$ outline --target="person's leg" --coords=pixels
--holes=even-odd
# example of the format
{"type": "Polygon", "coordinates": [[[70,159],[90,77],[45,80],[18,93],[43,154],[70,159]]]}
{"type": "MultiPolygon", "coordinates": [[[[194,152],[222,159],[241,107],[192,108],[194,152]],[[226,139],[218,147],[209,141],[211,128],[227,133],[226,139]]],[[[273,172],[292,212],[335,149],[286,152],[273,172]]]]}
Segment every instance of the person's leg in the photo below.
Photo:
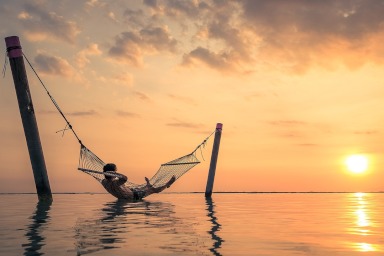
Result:
{"type": "Polygon", "coordinates": [[[164,185],[160,187],[156,187],[156,188],[152,186],[149,182],[147,178],[145,178],[147,182],[146,191],[146,196],[150,195],[150,194],[162,192],[164,189],[168,188],[174,183],[176,179],[175,176],[171,176],[173,177],[164,185]]]}
{"type": "Polygon", "coordinates": [[[175,176],[171,176],[173,177],[167,182],[166,187],[168,188],[174,183],[176,179],[175,176]]]}

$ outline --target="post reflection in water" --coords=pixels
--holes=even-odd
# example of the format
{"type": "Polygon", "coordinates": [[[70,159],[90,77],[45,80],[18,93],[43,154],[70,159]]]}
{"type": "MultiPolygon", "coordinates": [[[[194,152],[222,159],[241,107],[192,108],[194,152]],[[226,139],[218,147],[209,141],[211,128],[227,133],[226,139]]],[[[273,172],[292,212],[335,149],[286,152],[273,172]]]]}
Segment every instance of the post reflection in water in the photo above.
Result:
{"type": "Polygon", "coordinates": [[[39,201],[36,206],[35,212],[33,214],[31,218],[32,222],[27,228],[27,232],[25,236],[29,242],[21,245],[24,249],[24,255],[43,255],[42,249],[45,244],[44,242],[45,238],[42,234],[45,227],[48,223],[50,218],[48,214],[52,203],[51,201],[45,202],[39,201]]]}
{"type": "Polygon", "coordinates": [[[206,198],[206,202],[208,214],[207,215],[210,219],[208,220],[212,223],[211,228],[211,230],[207,232],[210,234],[213,241],[213,246],[209,249],[213,254],[214,255],[221,255],[218,251],[224,241],[222,238],[217,235],[217,233],[220,229],[222,225],[218,223],[217,218],[215,215],[214,206],[215,206],[213,201],[212,198],[206,198]]]}

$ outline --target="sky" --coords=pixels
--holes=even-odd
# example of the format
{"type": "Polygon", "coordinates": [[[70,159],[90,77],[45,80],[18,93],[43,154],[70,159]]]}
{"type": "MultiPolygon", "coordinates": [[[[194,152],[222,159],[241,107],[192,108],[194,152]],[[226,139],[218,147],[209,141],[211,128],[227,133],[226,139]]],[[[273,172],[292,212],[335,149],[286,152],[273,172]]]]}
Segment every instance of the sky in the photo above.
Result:
{"type": "MultiPolygon", "coordinates": [[[[143,183],[145,176],[151,177],[163,163],[189,153],[215,130],[216,123],[224,123],[213,191],[256,191],[269,192],[298,191],[343,191],[364,192],[384,190],[384,112],[384,74],[382,70],[384,66],[384,0],[324,0],[320,1],[298,0],[243,0],[231,1],[209,0],[175,0],[113,1],[91,0],[78,1],[16,0],[10,1],[0,0],[0,33],[2,37],[18,36],[25,54],[85,145],[106,162],[113,162],[132,182],[143,183]],[[353,154],[362,154],[368,158],[368,170],[360,174],[350,173],[345,164],[345,158],[353,154]]],[[[66,124],[52,103],[30,67],[26,65],[27,72],[52,192],[103,192],[103,187],[89,176],[77,170],[80,147],[71,131],[61,132],[66,124]]],[[[34,181],[10,68],[8,63],[0,87],[0,171],[3,175],[0,181],[0,192],[35,192],[34,181]]],[[[203,150],[202,163],[180,178],[168,191],[173,192],[205,191],[213,140],[212,136],[203,150]]],[[[6,48],[3,40],[3,59],[6,60],[6,48]]]]}

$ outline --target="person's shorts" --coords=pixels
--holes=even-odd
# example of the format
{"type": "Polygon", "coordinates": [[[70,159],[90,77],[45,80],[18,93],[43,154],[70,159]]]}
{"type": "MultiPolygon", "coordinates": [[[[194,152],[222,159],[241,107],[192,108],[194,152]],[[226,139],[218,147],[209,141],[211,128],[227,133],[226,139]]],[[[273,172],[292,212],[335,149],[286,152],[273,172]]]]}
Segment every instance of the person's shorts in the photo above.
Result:
{"type": "Polygon", "coordinates": [[[140,199],[144,198],[145,194],[145,191],[137,190],[133,190],[133,199],[136,200],[142,200],[140,199]]]}

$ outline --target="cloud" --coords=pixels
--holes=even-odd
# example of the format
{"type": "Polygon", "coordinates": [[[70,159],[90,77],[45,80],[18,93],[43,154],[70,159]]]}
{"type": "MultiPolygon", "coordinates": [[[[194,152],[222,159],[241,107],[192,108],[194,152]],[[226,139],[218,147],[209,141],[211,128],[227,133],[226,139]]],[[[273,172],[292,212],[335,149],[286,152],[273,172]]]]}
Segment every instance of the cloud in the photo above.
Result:
{"type": "Polygon", "coordinates": [[[305,137],[301,132],[295,131],[289,131],[279,134],[280,137],[289,138],[296,139],[300,139],[305,137]]]}
{"type": "Polygon", "coordinates": [[[204,7],[205,6],[203,2],[199,3],[198,1],[178,1],[171,0],[166,2],[167,6],[165,9],[168,15],[174,16],[176,17],[180,16],[185,15],[189,17],[194,18],[198,16],[200,12],[201,11],[200,6],[204,7]]]}
{"type": "Polygon", "coordinates": [[[282,33],[297,32],[312,35],[312,39],[320,39],[320,43],[325,41],[330,37],[334,36],[351,40],[360,39],[370,33],[375,33],[382,27],[384,19],[382,15],[384,9],[384,5],[378,1],[361,1],[357,0],[347,1],[336,1],[328,0],[315,2],[302,0],[286,1],[281,0],[275,1],[259,1],[245,0],[240,2],[244,13],[244,18],[248,21],[252,22],[253,26],[266,37],[266,35],[278,36],[282,33]]]}
{"type": "Polygon", "coordinates": [[[187,66],[196,65],[194,64],[202,63],[206,64],[209,67],[216,69],[224,70],[228,70],[231,68],[231,64],[229,60],[230,59],[230,55],[229,54],[224,52],[219,54],[212,52],[211,51],[207,49],[202,47],[198,47],[189,53],[184,55],[182,61],[182,65],[187,66]]]}
{"type": "Polygon", "coordinates": [[[146,22],[145,15],[144,11],[142,9],[136,10],[126,9],[123,14],[124,22],[129,24],[130,25],[141,27],[144,27],[146,22]]]}
{"type": "Polygon", "coordinates": [[[150,6],[159,16],[163,15],[176,21],[185,33],[189,35],[193,33],[190,39],[194,46],[197,41],[198,45],[184,54],[182,60],[182,65],[187,66],[200,66],[202,63],[211,68],[226,72],[248,72],[252,67],[244,65],[252,63],[253,58],[250,48],[255,48],[249,42],[255,43],[254,37],[249,35],[248,31],[243,29],[243,24],[238,17],[240,10],[239,4],[234,1],[230,1],[217,3],[214,1],[158,1],[154,2],[152,0],[150,6]]]}
{"type": "MultiPolygon", "coordinates": [[[[256,1],[248,0],[226,1],[209,0],[205,1],[145,0],[142,5],[129,5],[129,9],[116,10],[116,5],[109,4],[104,1],[88,0],[82,5],[88,8],[97,8],[118,25],[128,27],[124,32],[118,34],[109,42],[108,55],[116,61],[138,67],[142,66],[146,56],[166,53],[177,54],[182,50],[180,62],[185,67],[198,67],[205,66],[222,72],[243,74],[258,71],[260,67],[302,74],[312,67],[322,67],[326,69],[334,69],[342,64],[352,69],[356,69],[369,62],[384,63],[384,44],[380,43],[384,40],[384,4],[377,0],[321,1],[293,0],[289,1],[280,0],[272,1],[264,0],[256,1]]],[[[79,25],[57,11],[48,10],[43,4],[26,4],[18,13],[18,21],[23,25],[30,40],[56,39],[73,44],[80,31],[79,25]]],[[[81,65],[86,65],[88,57],[80,56],[81,65]]]]}
{"type": "Polygon", "coordinates": [[[25,10],[21,12],[18,16],[19,20],[23,25],[25,29],[26,34],[29,39],[35,41],[39,41],[47,39],[53,39],[63,41],[72,44],[75,42],[75,38],[80,32],[78,25],[73,21],[68,20],[54,12],[50,12],[44,9],[43,6],[31,4],[25,4],[25,10]]]}
{"type": "Polygon", "coordinates": [[[88,63],[90,63],[89,57],[92,56],[97,56],[102,54],[101,50],[99,49],[98,44],[92,43],[91,43],[84,49],[77,54],[75,61],[76,61],[76,65],[80,68],[84,68],[88,63]]]}
{"type": "Polygon", "coordinates": [[[354,134],[359,135],[374,135],[379,133],[378,131],[374,130],[365,130],[367,131],[361,130],[363,131],[357,131],[353,132],[354,134]]]}
{"type": "Polygon", "coordinates": [[[206,11],[207,12],[211,11],[210,5],[208,3],[201,1],[191,1],[169,0],[164,1],[150,0],[144,0],[144,4],[149,7],[158,12],[157,14],[162,14],[176,18],[183,16],[187,16],[189,18],[196,18],[200,16],[202,12],[206,11]]]}
{"type": "Polygon", "coordinates": [[[151,54],[155,54],[159,52],[168,52],[172,53],[176,51],[177,45],[177,41],[172,37],[170,33],[166,27],[147,27],[137,31],[132,31],[124,32],[119,35],[115,37],[115,41],[113,46],[109,50],[109,55],[118,61],[124,62],[134,66],[141,66],[143,63],[143,59],[144,55],[151,54]]]}
{"type": "Polygon", "coordinates": [[[166,125],[168,126],[184,128],[193,129],[200,129],[204,127],[202,124],[198,124],[194,123],[179,121],[180,120],[175,120],[175,122],[167,123],[166,125]]]}
{"type": "Polygon", "coordinates": [[[71,116],[77,116],[79,117],[94,116],[99,114],[94,110],[90,110],[88,111],[82,111],[72,112],[66,113],[66,115],[71,116]]]}
{"type": "Polygon", "coordinates": [[[122,86],[124,86],[131,87],[133,84],[133,75],[129,73],[120,73],[120,74],[113,76],[112,79],[114,82],[122,86]]]}
{"type": "Polygon", "coordinates": [[[110,11],[109,13],[108,11],[108,15],[107,13],[108,18],[117,23],[119,22],[116,17],[114,13],[115,12],[110,11]]]}
{"type": "Polygon", "coordinates": [[[142,39],[142,41],[148,48],[152,48],[157,51],[162,51],[175,52],[176,50],[177,45],[177,41],[172,37],[167,27],[146,27],[140,31],[140,35],[142,39]]]}
{"type": "Polygon", "coordinates": [[[28,20],[32,19],[32,16],[28,13],[24,11],[23,11],[19,13],[17,17],[18,19],[23,20],[28,20]]]}
{"type": "Polygon", "coordinates": [[[68,61],[60,57],[50,55],[46,53],[39,53],[34,59],[34,61],[38,70],[45,74],[51,75],[55,75],[67,77],[71,77],[74,73],[74,71],[72,67],[68,62],[68,61]]]}
{"type": "Polygon", "coordinates": [[[116,113],[118,116],[130,118],[136,118],[141,116],[138,114],[126,111],[117,110],[116,113]]]}
{"type": "Polygon", "coordinates": [[[93,77],[100,82],[106,84],[111,84],[111,82],[112,82],[117,85],[125,87],[132,87],[134,82],[134,78],[132,74],[126,72],[122,72],[114,75],[109,76],[105,76],[101,75],[97,72],[93,71],[91,71],[93,77]]]}
{"type": "Polygon", "coordinates": [[[109,49],[109,55],[119,61],[122,61],[134,66],[142,66],[142,54],[143,56],[142,50],[140,46],[140,37],[136,33],[132,32],[123,32],[123,33],[115,37],[115,45],[109,49]]]}
{"type": "MultiPolygon", "coordinates": [[[[87,111],[81,111],[67,112],[63,114],[67,116],[79,117],[94,116],[98,115],[98,113],[94,110],[89,110],[87,111]]],[[[47,115],[55,114],[59,114],[59,112],[57,111],[51,111],[53,110],[45,111],[44,110],[39,112],[42,114],[49,114],[47,115]]]]}
{"type": "Polygon", "coordinates": [[[91,7],[104,6],[104,4],[97,0],[89,0],[84,4],[87,6],[91,7]]]}
{"type": "Polygon", "coordinates": [[[369,61],[378,61],[377,52],[383,52],[384,47],[375,43],[376,40],[382,41],[384,36],[382,30],[384,23],[384,18],[381,14],[384,10],[384,5],[374,1],[333,1],[329,0],[321,1],[306,1],[302,0],[286,1],[257,1],[245,0],[239,2],[244,15],[242,17],[249,30],[262,41],[258,50],[260,59],[269,60],[281,63],[281,67],[296,73],[302,73],[312,66],[321,66],[330,69],[334,63],[341,63],[350,68],[357,68],[369,61]]]}
{"type": "Polygon", "coordinates": [[[49,115],[53,114],[57,114],[60,112],[49,110],[50,111],[43,110],[41,111],[39,111],[39,113],[44,114],[48,114],[49,115]]]}
{"type": "Polygon", "coordinates": [[[210,68],[225,72],[247,73],[258,70],[259,66],[299,74],[305,73],[312,67],[322,67],[326,69],[333,69],[341,64],[351,69],[356,69],[369,62],[383,63],[384,57],[384,45],[378,42],[384,41],[384,3],[375,0],[323,1],[294,0],[290,1],[280,0],[272,1],[268,0],[208,1],[178,1],[174,0],[162,1],[147,0],[143,3],[154,12],[153,16],[168,18],[178,22],[179,26],[186,31],[192,47],[184,47],[185,51],[181,61],[184,66],[199,66],[203,64],[210,68]]]}
{"type": "Polygon", "coordinates": [[[274,121],[269,121],[268,124],[273,126],[277,128],[277,132],[278,136],[285,138],[294,139],[299,139],[301,140],[306,138],[306,132],[308,124],[308,123],[302,121],[294,120],[276,120],[274,121]],[[305,131],[301,128],[305,127],[305,131]]]}
{"type": "Polygon", "coordinates": [[[150,97],[143,93],[138,91],[133,91],[133,93],[132,91],[133,95],[143,101],[150,102],[152,102],[152,99],[150,97]]]}
{"type": "Polygon", "coordinates": [[[175,100],[188,104],[193,105],[197,105],[195,101],[195,100],[192,99],[192,98],[180,96],[181,95],[168,94],[168,97],[174,100],[175,100]]]}
{"type": "Polygon", "coordinates": [[[278,126],[301,126],[306,125],[308,124],[302,121],[292,120],[275,120],[277,121],[273,121],[267,122],[271,125],[278,126]]]}
{"type": "Polygon", "coordinates": [[[148,6],[156,9],[157,7],[157,0],[143,0],[143,3],[148,6]]]}

